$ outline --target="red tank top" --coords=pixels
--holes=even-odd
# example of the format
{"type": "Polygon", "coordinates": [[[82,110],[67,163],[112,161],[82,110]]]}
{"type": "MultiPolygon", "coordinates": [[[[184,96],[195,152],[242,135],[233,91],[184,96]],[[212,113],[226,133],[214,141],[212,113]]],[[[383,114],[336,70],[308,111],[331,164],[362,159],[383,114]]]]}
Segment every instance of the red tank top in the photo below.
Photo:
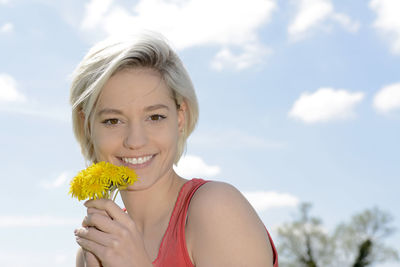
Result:
{"type": "MultiPolygon", "coordinates": [[[[194,267],[188,254],[185,236],[185,227],[188,207],[193,196],[199,187],[206,183],[207,181],[200,179],[192,179],[183,185],[180,191],[171,216],[168,226],[161,243],[157,258],[153,261],[153,266],[158,267],[194,267]]],[[[278,263],[277,252],[273,242],[267,230],[268,235],[273,251],[274,267],[278,267],[278,263]]]]}

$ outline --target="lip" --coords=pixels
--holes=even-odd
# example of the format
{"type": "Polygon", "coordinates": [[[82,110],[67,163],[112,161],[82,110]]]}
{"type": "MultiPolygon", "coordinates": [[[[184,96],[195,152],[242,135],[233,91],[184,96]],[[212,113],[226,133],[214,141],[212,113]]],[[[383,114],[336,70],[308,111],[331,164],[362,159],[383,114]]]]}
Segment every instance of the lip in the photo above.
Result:
{"type": "Polygon", "coordinates": [[[122,165],[126,166],[127,167],[131,168],[135,170],[140,169],[142,169],[150,165],[154,159],[157,155],[158,154],[147,154],[149,155],[135,156],[130,156],[118,157],[118,158],[122,165]],[[134,158],[145,157],[147,156],[151,156],[151,158],[147,161],[144,163],[138,164],[134,164],[123,161],[122,158],[134,158]]]}

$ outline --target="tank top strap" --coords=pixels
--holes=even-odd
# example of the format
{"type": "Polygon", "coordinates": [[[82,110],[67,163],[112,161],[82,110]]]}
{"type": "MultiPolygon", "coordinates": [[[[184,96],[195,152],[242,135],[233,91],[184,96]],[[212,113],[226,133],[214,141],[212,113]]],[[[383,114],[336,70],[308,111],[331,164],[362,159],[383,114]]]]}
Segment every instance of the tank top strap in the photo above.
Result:
{"type": "Polygon", "coordinates": [[[194,267],[188,254],[185,236],[185,229],[187,213],[190,202],[193,196],[199,187],[208,182],[202,179],[196,179],[196,178],[186,182],[182,187],[178,195],[168,226],[161,243],[157,258],[153,263],[153,266],[162,267],[160,266],[189,267],[194,267]]]}

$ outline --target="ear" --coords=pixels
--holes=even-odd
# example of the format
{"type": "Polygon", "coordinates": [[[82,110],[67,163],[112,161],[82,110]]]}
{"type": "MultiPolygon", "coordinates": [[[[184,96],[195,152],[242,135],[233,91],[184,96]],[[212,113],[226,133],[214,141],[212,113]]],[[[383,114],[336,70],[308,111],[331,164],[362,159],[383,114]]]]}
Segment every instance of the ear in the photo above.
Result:
{"type": "Polygon", "coordinates": [[[84,121],[85,119],[85,114],[82,109],[78,112],[80,119],[84,121]]]}
{"type": "MultiPolygon", "coordinates": [[[[87,121],[86,116],[83,110],[80,110],[79,112],[79,116],[80,120],[79,121],[82,132],[82,135],[85,135],[85,129],[86,119],[87,121]]],[[[88,127],[89,133],[88,133],[90,136],[91,129],[90,120],[88,123],[88,127]]]]}
{"type": "Polygon", "coordinates": [[[186,119],[187,106],[185,102],[183,101],[180,105],[177,111],[178,113],[178,128],[180,133],[182,133],[184,130],[186,119]]]}
{"type": "Polygon", "coordinates": [[[83,110],[80,110],[78,113],[79,117],[80,121],[79,119],[81,129],[83,130],[84,129],[85,119],[85,112],[84,114],[83,110]]]}

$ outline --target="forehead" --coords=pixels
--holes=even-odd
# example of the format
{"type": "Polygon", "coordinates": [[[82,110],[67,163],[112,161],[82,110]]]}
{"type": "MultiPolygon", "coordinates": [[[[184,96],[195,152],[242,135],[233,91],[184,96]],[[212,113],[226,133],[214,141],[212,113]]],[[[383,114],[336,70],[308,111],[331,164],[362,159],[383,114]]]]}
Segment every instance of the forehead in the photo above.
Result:
{"type": "Polygon", "coordinates": [[[170,88],[166,84],[160,73],[155,70],[147,68],[131,68],[129,69],[124,69],[114,74],[105,84],[100,94],[97,105],[97,109],[105,108],[116,108],[120,109],[129,108],[143,108],[149,105],[160,104],[173,104],[172,93],[170,88]]]}

